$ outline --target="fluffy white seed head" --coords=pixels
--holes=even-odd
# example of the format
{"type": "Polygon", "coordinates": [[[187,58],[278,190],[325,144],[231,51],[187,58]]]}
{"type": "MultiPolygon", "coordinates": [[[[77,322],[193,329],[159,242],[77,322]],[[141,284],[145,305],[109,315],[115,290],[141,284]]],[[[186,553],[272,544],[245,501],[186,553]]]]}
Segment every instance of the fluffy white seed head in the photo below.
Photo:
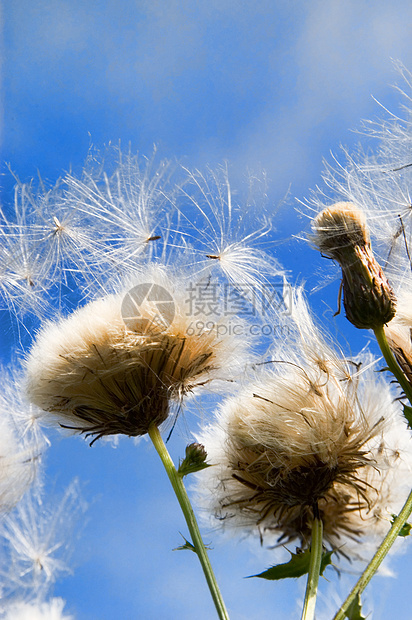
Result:
{"type": "Polygon", "coordinates": [[[229,400],[220,408],[217,423],[208,427],[198,439],[206,447],[209,462],[215,466],[199,474],[202,502],[222,525],[258,534],[266,540],[299,540],[303,547],[309,543],[314,506],[318,508],[324,524],[324,537],[331,547],[346,555],[354,554],[346,542],[385,529],[389,515],[400,505],[396,489],[392,488],[393,476],[391,469],[397,466],[400,455],[385,439],[385,429],[393,423],[392,414],[382,403],[391,406],[391,401],[381,381],[374,383],[369,371],[367,378],[357,370],[345,384],[328,372],[286,364],[278,373],[268,373],[238,396],[229,400]]]}
{"type": "Polygon", "coordinates": [[[198,314],[195,318],[189,314],[187,302],[189,281],[177,278],[170,270],[155,268],[131,288],[90,303],[63,320],[47,325],[40,333],[27,361],[27,392],[32,402],[52,414],[53,418],[64,426],[98,436],[120,433],[133,436],[145,434],[151,424],[159,425],[167,419],[172,403],[180,403],[183,396],[215,379],[228,380],[242,367],[244,343],[233,338],[225,327],[225,319],[209,324],[206,317],[198,314]],[[203,328],[194,327],[200,320],[203,328]]]}
{"type": "Polygon", "coordinates": [[[359,245],[363,246],[370,243],[369,233],[366,224],[366,219],[361,210],[352,203],[346,202],[338,202],[322,211],[313,221],[313,229],[314,233],[312,239],[314,243],[322,253],[331,258],[335,258],[340,262],[342,253],[354,246],[359,245]]]}
{"type": "Polygon", "coordinates": [[[379,536],[386,533],[391,514],[399,511],[408,492],[408,481],[412,464],[412,454],[409,435],[398,403],[383,376],[375,372],[376,360],[366,352],[353,361],[337,355],[332,345],[325,341],[312,319],[301,289],[293,293],[288,321],[288,337],[275,343],[271,359],[260,367],[266,370],[238,395],[229,399],[219,408],[216,421],[205,428],[196,439],[206,447],[209,463],[214,465],[198,475],[200,504],[211,516],[212,524],[233,532],[256,534],[267,542],[296,540],[308,545],[315,505],[319,510],[324,522],[325,539],[331,546],[352,559],[360,556],[358,545],[351,542],[362,538],[362,553],[367,556],[379,536]]]}

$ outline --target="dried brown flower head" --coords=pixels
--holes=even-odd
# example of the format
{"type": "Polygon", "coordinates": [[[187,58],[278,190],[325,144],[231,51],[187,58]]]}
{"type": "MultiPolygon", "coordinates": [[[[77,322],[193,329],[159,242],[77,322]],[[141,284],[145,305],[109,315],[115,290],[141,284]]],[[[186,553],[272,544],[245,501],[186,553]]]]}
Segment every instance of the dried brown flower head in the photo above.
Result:
{"type": "Polygon", "coordinates": [[[352,203],[344,202],[339,202],[325,209],[314,219],[312,227],[314,232],[312,239],[315,245],[324,255],[337,261],[342,269],[343,300],[347,318],[352,323],[358,328],[373,329],[389,322],[395,314],[396,300],[392,289],[382,269],[373,254],[365,217],[359,208],[352,203]]]}
{"type": "Polygon", "coordinates": [[[280,541],[299,540],[303,546],[309,544],[314,512],[318,511],[324,523],[324,540],[343,553],[341,538],[355,539],[373,529],[381,517],[382,507],[388,499],[384,488],[391,451],[384,440],[383,430],[386,425],[382,415],[381,403],[388,400],[387,395],[370,382],[366,388],[359,389],[360,370],[341,360],[341,372],[333,372],[332,367],[339,371],[336,358],[329,367],[301,366],[285,362],[280,373],[268,373],[238,396],[227,401],[221,408],[217,424],[207,427],[199,438],[206,447],[212,468],[201,474],[200,500],[221,522],[259,532],[261,537],[273,535],[280,541]],[[341,380],[346,371],[347,381],[341,380]]]}

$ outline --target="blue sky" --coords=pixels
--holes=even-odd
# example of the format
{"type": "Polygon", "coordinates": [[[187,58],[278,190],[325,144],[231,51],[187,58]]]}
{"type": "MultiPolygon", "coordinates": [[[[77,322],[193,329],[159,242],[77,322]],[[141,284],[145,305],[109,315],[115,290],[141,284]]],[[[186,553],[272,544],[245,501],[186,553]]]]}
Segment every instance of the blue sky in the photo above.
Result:
{"type": "MultiPolygon", "coordinates": [[[[351,147],[360,139],[355,132],[363,118],[374,118],[382,114],[374,98],[396,111],[400,97],[390,85],[402,81],[393,68],[392,58],[412,67],[411,27],[412,9],[410,2],[374,2],[347,0],[281,1],[120,1],[2,0],[2,94],[1,157],[23,181],[38,174],[52,183],[69,168],[79,173],[91,143],[101,149],[106,144],[119,142],[149,156],[155,143],[162,157],[174,157],[191,167],[228,161],[234,180],[247,169],[266,169],[269,180],[269,200],[276,206],[289,191],[289,197],[279,219],[279,237],[296,234],[307,224],[295,215],[295,198],[301,199],[321,181],[322,159],[339,150],[340,142],[351,147]]],[[[80,439],[54,437],[47,458],[46,479],[63,486],[77,475],[84,483],[84,494],[91,503],[75,554],[75,575],[56,585],[55,594],[66,598],[67,608],[80,620],[108,620],[116,618],[210,619],[214,613],[194,555],[171,550],[180,544],[179,531],[185,532],[182,518],[154,451],[144,439],[138,446],[125,439],[116,449],[98,442],[92,449],[80,439]]],[[[297,617],[304,584],[243,580],[271,563],[269,553],[262,554],[256,542],[220,541],[211,533],[213,562],[234,620],[297,617]]],[[[294,276],[308,279],[321,263],[315,253],[303,248],[301,254],[285,243],[276,249],[277,256],[294,276]]],[[[378,579],[375,619],[402,614],[402,596],[389,600],[389,588],[396,589],[393,580],[378,579]]],[[[181,424],[171,442],[170,450],[177,461],[187,442],[187,425],[181,424]]],[[[324,294],[334,305],[338,286],[332,286],[312,301],[320,311],[324,294]]],[[[344,325],[340,325],[358,350],[367,339],[344,325]]],[[[12,180],[4,168],[4,199],[9,200],[12,180]]],[[[404,557],[398,564],[399,574],[409,563],[404,557]]]]}

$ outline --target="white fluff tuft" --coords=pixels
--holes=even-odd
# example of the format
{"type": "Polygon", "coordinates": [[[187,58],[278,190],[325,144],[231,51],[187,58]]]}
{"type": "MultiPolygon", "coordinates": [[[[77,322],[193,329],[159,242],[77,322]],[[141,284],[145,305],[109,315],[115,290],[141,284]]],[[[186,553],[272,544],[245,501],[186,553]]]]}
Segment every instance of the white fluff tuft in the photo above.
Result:
{"type": "Polygon", "coordinates": [[[43,602],[30,602],[32,603],[20,602],[14,603],[7,607],[4,617],[4,620],[74,620],[74,616],[64,613],[65,602],[60,598],[54,598],[49,601],[43,602]]]}

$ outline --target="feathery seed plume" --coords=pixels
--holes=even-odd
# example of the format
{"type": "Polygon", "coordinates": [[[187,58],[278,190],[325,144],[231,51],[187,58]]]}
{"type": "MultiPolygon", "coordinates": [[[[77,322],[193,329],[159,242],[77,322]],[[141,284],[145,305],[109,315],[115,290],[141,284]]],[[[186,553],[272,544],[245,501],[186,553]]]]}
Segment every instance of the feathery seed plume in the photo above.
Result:
{"type": "Polygon", "coordinates": [[[60,598],[53,598],[48,601],[38,602],[16,602],[8,606],[3,620],[74,620],[74,616],[68,614],[64,612],[64,608],[65,602],[60,598]]]}

